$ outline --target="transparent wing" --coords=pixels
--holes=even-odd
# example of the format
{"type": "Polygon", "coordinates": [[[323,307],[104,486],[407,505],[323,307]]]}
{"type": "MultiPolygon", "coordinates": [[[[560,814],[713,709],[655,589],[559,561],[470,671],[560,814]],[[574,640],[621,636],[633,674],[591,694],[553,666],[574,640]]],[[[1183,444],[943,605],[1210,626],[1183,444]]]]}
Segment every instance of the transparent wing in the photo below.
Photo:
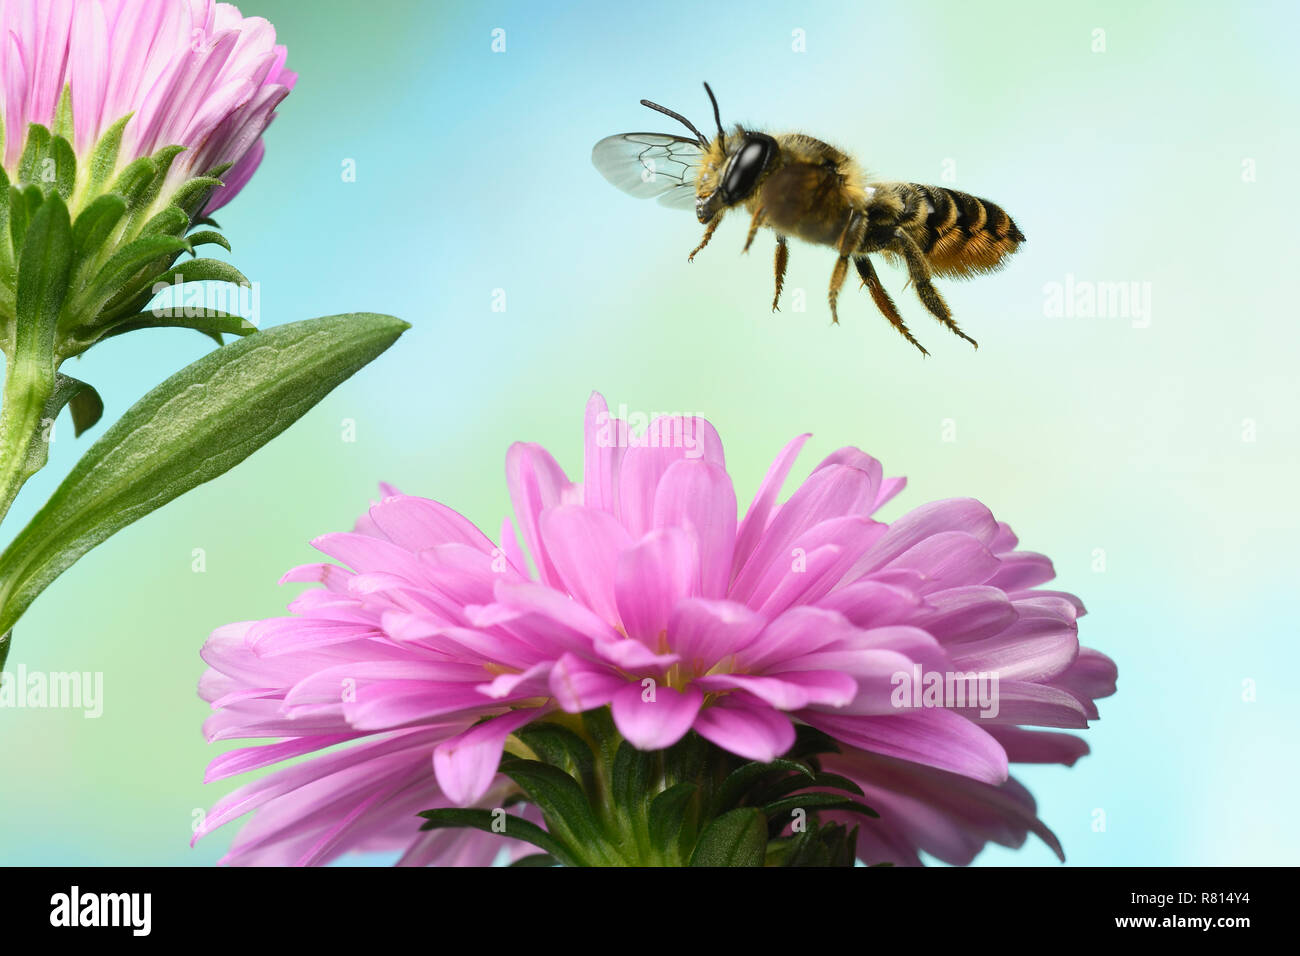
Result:
{"type": "Polygon", "coordinates": [[[637,198],[658,198],[661,204],[675,208],[689,209],[694,207],[696,169],[700,164],[701,148],[696,140],[669,134],[633,132],[608,136],[596,144],[592,152],[593,164],[606,180],[619,189],[637,198]]]}

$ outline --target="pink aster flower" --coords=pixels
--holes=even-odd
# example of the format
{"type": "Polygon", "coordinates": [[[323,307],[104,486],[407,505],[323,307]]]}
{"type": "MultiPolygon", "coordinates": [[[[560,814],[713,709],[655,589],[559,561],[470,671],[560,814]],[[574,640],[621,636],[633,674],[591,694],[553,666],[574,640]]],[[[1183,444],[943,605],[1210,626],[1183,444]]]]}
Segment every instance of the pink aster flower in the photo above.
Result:
{"type": "Polygon", "coordinates": [[[327,833],[331,855],[382,834],[409,849],[428,836],[382,812],[382,807],[492,805],[510,786],[497,768],[515,733],[538,719],[607,707],[622,738],[643,751],[670,748],[691,731],[739,758],[769,762],[792,747],[799,724],[824,732],[841,747],[824,765],[857,782],[882,818],[863,826],[859,855],[871,862],[918,863],[920,850],[963,864],[989,839],[1015,847],[1032,831],[1060,849],[1035,814],[1032,799],[1008,774],[1010,761],[1073,763],[1087,748],[1076,736],[1026,727],[1083,728],[1097,715],[1094,700],[1114,691],[1115,668],[1107,657],[1078,645],[1078,599],[1039,587],[1054,576],[1047,557],[1018,549],[1016,537],[979,502],[961,498],[922,505],[890,524],[872,516],[905,485],[859,449],[845,448],[824,459],[784,502],[777,501],[806,435],[783,448],[741,520],[718,433],[704,420],[662,416],[636,436],[594,395],[587,408],[584,481],[579,485],[538,445],[515,444],[507,455],[507,480],[532,568],[507,521],[497,545],[464,518],[437,502],[390,493],[347,535],[325,535],[315,546],[351,569],[325,563],[291,571],[286,580],[321,582],[294,602],[292,616],[218,632],[208,646],[204,694],[218,710],[206,727],[210,737],[275,736],[289,739],[218,760],[211,777],[350,741],[352,747],[284,769],[219,803],[203,832],[255,806],[256,847],[283,846],[290,857],[319,832],[327,833]],[[359,738],[411,740],[401,759],[383,752],[392,774],[373,771],[359,738]],[[952,693],[952,674],[992,682],[995,700],[952,693]],[[315,794],[324,773],[333,781],[326,804],[315,794]],[[921,690],[932,674],[942,680],[939,694],[921,690]]]}
{"type": "Polygon", "coordinates": [[[69,133],[78,161],[78,194],[85,193],[92,170],[88,158],[103,136],[128,115],[115,162],[104,178],[109,182],[132,161],[173,145],[186,148],[173,162],[157,201],[160,208],[185,181],[225,167],[224,184],[205,201],[205,214],[225,204],[246,184],[263,156],[262,134],[297,77],[285,68],[286,48],[275,43],[275,30],[265,18],[243,17],[235,6],[210,0],[1,0],[0,5],[0,42],[3,46],[3,68],[0,78],[0,117],[4,134],[3,165],[11,181],[17,180],[29,123],[69,133]]]}

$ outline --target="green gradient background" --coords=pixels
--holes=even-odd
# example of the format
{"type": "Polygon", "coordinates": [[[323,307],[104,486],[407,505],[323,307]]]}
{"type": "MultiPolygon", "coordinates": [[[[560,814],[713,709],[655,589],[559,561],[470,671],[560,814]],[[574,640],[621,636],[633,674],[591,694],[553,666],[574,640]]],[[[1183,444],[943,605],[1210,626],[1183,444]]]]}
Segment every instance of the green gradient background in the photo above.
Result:
{"type": "MultiPolygon", "coordinates": [[[[220,215],[242,270],[260,282],[263,325],[357,309],[393,312],[414,324],[398,345],[246,464],[121,533],[58,580],[18,626],[8,668],[105,672],[105,713],[0,710],[0,863],[212,863],[235,828],[187,847],[193,815],[234,784],[205,786],[198,648],[216,625],[279,613],[296,590],[275,585],[284,569],[313,559],[309,538],[350,527],[382,479],[457,507],[494,535],[508,506],[502,463],[510,441],[541,441],[576,475],[583,404],[592,388],[633,409],[704,413],[720,429],[740,497],[747,502],[773,454],[796,432],[815,432],[797,477],[833,448],[856,443],[911,482],[888,516],[937,496],[976,495],[1056,564],[1060,583],[1088,602],[1080,637],[1118,660],[1121,686],[1087,736],[1094,752],[1071,770],[1041,766],[1021,772],[1074,864],[1293,863],[1300,839],[1282,819],[1296,792],[1294,562],[1297,429],[1294,165],[1296,154],[1295,4],[816,3],[579,5],[247,2],[243,11],[271,17],[302,79],[268,135],[268,158],[248,189],[220,215]],[[959,187],[997,200],[1031,238],[1002,274],[942,288],[979,353],[933,323],[893,269],[884,278],[932,358],[923,360],[849,283],[833,328],[824,305],[830,253],[795,244],[786,288],[806,290],[808,311],[771,314],[771,236],[742,258],[744,222],[729,221],[692,266],[684,260],[700,233],[693,217],[618,194],[589,165],[591,143],[613,131],[672,128],[636,103],[644,95],[708,124],[702,78],[715,85],[726,121],[805,130],[852,151],[878,176],[937,183],[951,158],[959,187]],[[1064,278],[1151,283],[1152,321],[1044,317],[1044,285],[1064,278]],[[490,52],[490,31],[506,29],[507,53],[490,52]],[[206,549],[206,573],[191,571],[192,549],[206,549]],[[1091,53],[1094,27],[1105,29],[1107,52],[1091,53]],[[806,30],[807,53],[791,52],[794,29],[806,30]],[[341,181],[343,160],[356,160],[357,182],[341,181]],[[493,289],[506,290],[507,311],[491,311],[493,289]],[[356,420],[356,442],[341,441],[343,419],[356,420]],[[1257,701],[1242,701],[1242,680],[1257,681],[1257,701]],[[1258,181],[1242,181],[1243,159],[1254,160],[1258,181]]],[[[93,350],[73,373],[100,388],[110,422],[155,382],[205,351],[194,333],[160,331],[119,338],[93,350]]],[[[49,467],[27,486],[3,534],[10,538],[85,449],[63,421],[49,467]]],[[[990,848],[979,863],[1050,864],[1055,857],[1034,841],[1018,852],[990,848]]]]}

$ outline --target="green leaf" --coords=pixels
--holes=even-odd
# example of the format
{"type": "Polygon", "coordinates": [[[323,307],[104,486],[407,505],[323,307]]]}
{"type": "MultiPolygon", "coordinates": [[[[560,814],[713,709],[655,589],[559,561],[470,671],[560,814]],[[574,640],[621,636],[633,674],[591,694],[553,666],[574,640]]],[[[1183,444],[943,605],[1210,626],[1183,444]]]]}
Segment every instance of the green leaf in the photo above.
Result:
{"type": "Polygon", "coordinates": [[[112,534],[196,486],[221,475],[286,429],[333,389],[388,348],[409,325],[392,317],[365,313],[325,317],[276,327],[215,350],[159,385],[140,400],[93,445],[43,507],[0,556],[0,633],[7,631],[38,594],[82,555],[112,534]]]}
{"type": "Polygon", "coordinates": [[[508,814],[504,818],[504,830],[497,829],[499,818],[487,809],[442,808],[422,811],[418,815],[425,818],[427,822],[419,828],[423,831],[446,828],[472,828],[526,842],[543,850],[566,866],[577,866],[578,864],[566,847],[543,829],[520,817],[508,814]]]}
{"type": "Polygon", "coordinates": [[[758,808],[738,808],[713,819],[703,831],[688,862],[690,867],[756,867],[764,864],[768,839],[766,818],[758,808]]]}
{"type": "Polygon", "coordinates": [[[67,404],[74,424],[74,434],[77,438],[101,419],[103,411],[103,402],[96,390],[87,383],[58,372],[55,379],[55,388],[46,407],[46,418],[51,421],[56,418],[59,411],[67,404]]]}
{"type": "MultiPolygon", "coordinates": [[[[94,388],[86,383],[78,382],[79,388],[69,401],[68,406],[74,425],[74,437],[79,437],[87,430],[97,424],[102,417],[104,408],[102,399],[94,388]]],[[[58,378],[71,378],[59,374],[58,378]]]]}
{"type": "Polygon", "coordinates": [[[550,855],[545,853],[527,855],[519,858],[508,865],[512,868],[520,868],[553,867],[557,865],[556,859],[550,855]]]}

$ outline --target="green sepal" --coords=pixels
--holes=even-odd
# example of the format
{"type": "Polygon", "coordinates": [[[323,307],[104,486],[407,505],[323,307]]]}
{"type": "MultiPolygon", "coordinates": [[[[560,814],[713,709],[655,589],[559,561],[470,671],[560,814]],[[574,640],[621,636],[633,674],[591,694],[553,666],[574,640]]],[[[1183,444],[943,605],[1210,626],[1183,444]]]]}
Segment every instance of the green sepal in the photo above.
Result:
{"type": "Polygon", "coordinates": [[[179,187],[173,195],[171,200],[172,204],[190,214],[206,199],[214,189],[223,185],[221,180],[211,176],[199,176],[188,180],[179,187]]]}
{"type": "Polygon", "coordinates": [[[167,206],[145,223],[140,232],[140,236],[163,235],[185,238],[187,242],[193,245],[193,238],[184,235],[190,227],[189,217],[179,208],[175,206],[167,206]]]}
{"type": "Polygon", "coordinates": [[[19,261],[15,302],[17,329],[18,352],[32,356],[47,355],[53,360],[53,335],[68,287],[68,280],[73,259],[72,228],[67,208],[60,196],[52,195],[43,201],[35,211],[26,230],[19,261]]]}
{"type": "Polygon", "coordinates": [[[878,812],[868,806],[840,794],[816,791],[795,794],[767,803],[761,808],[774,825],[780,823],[782,827],[791,821],[780,819],[798,808],[808,811],[839,811],[859,813],[872,818],[879,818],[878,812]]]}
{"type": "Polygon", "coordinates": [[[28,226],[33,215],[43,201],[44,197],[39,188],[34,186],[24,188],[16,185],[11,185],[9,189],[9,220],[11,243],[16,256],[21,254],[28,226]]]}
{"type": "Polygon", "coordinates": [[[691,782],[681,782],[673,785],[656,795],[650,803],[648,814],[648,832],[651,846],[662,851],[678,845],[692,801],[699,791],[699,786],[691,782]]]}
{"type": "Polygon", "coordinates": [[[805,763],[799,761],[784,759],[779,759],[766,763],[754,761],[742,765],[730,773],[719,787],[708,809],[708,816],[715,816],[741,803],[748,791],[768,776],[779,773],[784,774],[796,773],[810,781],[814,778],[814,771],[805,763]]]}
{"type": "Polygon", "coordinates": [[[546,821],[548,831],[558,840],[572,847],[578,847],[605,863],[615,862],[605,834],[594,814],[585,792],[572,776],[558,768],[542,762],[511,757],[502,760],[499,771],[509,778],[528,794],[531,801],[538,807],[546,821]]]}
{"type": "Polygon", "coordinates": [[[61,136],[56,136],[51,139],[48,156],[55,164],[55,177],[51,187],[66,201],[70,199],[74,190],[76,178],[76,158],[71,144],[61,136]]]}
{"type": "Polygon", "coordinates": [[[752,803],[761,804],[797,791],[812,788],[829,788],[841,790],[856,796],[864,797],[865,793],[857,783],[840,775],[823,771],[817,771],[811,780],[801,776],[793,775],[755,789],[752,794],[752,803]]]}
{"type": "Polygon", "coordinates": [[[203,315],[195,316],[156,314],[151,311],[137,313],[115,323],[99,340],[137,330],[152,328],[184,328],[196,330],[212,337],[228,334],[239,336],[248,336],[258,331],[258,327],[244,317],[208,309],[203,315]]]}
{"type": "MultiPolygon", "coordinates": [[[[138,238],[117,249],[100,270],[92,281],[92,288],[97,299],[111,299],[127,288],[134,294],[137,290],[133,280],[149,265],[156,262],[164,263],[157,268],[163,268],[182,252],[191,250],[190,243],[184,238],[168,235],[151,235],[138,238]]],[[[144,279],[145,283],[159,273],[151,269],[144,279]]]]}
{"type": "Polygon", "coordinates": [[[645,805],[657,757],[657,753],[641,751],[624,741],[616,751],[611,774],[611,793],[616,806],[628,812],[638,821],[644,817],[645,805]]]}
{"type": "MultiPolygon", "coordinates": [[[[4,270],[0,278],[0,286],[13,287],[15,257],[10,234],[10,219],[11,191],[7,173],[0,166],[0,269],[4,270]]],[[[4,146],[0,141],[0,151],[4,146]]]]}
{"type": "Polygon", "coordinates": [[[150,157],[154,166],[154,172],[144,189],[139,192],[130,203],[133,211],[142,211],[148,208],[158,197],[165,182],[169,170],[176,156],[185,151],[185,147],[178,145],[169,145],[158,150],[150,157]]]}
{"type": "Polygon", "coordinates": [[[51,137],[49,129],[40,124],[29,123],[25,145],[20,157],[17,169],[17,182],[25,186],[41,183],[38,168],[42,160],[46,158],[51,137]]]}
{"type": "Polygon", "coordinates": [[[835,754],[841,752],[838,743],[829,735],[824,732],[805,724],[796,724],[796,738],[794,744],[785,756],[790,759],[799,759],[826,753],[835,754]]]}
{"type": "Polygon", "coordinates": [[[560,769],[571,776],[587,791],[593,785],[594,773],[594,755],[589,745],[577,734],[565,727],[545,721],[539,721],[528,725],[514,733],[542,761],[560,769]]]}
{"type": "Polygon", "coordinates": [[[418,815],[427,821],[420,827],[421,831],[449,828],[472,828],[522,841],[537,847],[566,866],[579,865],[566,847],[546,831],[527,820],[507,813],[504,818],[504,830],[494,829],[498,819],[490,810],[470,808],[440,808],[422,811],[418,815]]]}
{"type": "Polygon", "coordinates": [[[742,807],[728,812],[712,820],[705,828],[696,844],[688,865],[692,867],[756,867],[764,865],[768,840],[766,818],[759,809],[742,807]]]}
{"type": "Polygon", "coordinates": [[[220,246],[228,252],[232,251],[230,243],[222,233],[214,230],[201,230],[189,233],[186,237],[194,248],[206,244],[215,244],[220,246]]]}
{"type": "Polygon", "coordinates": [[[43,507],[0,556],[0,634],[8,631],[39,593],[93,546],[192,488],[221,475],[290,426],[334,388],[387,349],[409,325],[394,318],[370,313],[319,318],[277,327],[212,351],[147,393],[89,449],[43,507]]]}
{"type": "Polygon", "coordinates": [[[118,195],[109,193],[96,198],[79,213],[73,225],[74,246],[78,258],[85,258],[99,249],[107,239],[126,211],[126,202],[118,195]]]}
{"type": "Polygon", "coordinates": [[[157,165],[151,157],[140,157],[126,166],[118,176],[109,191],[121,195],[126,202],[128,209],[133,211],[139,207],[152,182],[157,170],[157,165]]]}
{"type": "Polygon", "coordinates": [[[178,277],[184,282],[215,281],[226,282],[244,286],[251,285],[250,280],[242,273],[226,261],[208,258],[195,258],[175,265],[166,272],[160,275],[154,285],[162,283],[173,284],[178,277]]]}
{"type": "Polygon", "coordinates": [[[855,825],[851,830],[842,824],[835,823],[824,826],[810,825],[808,830],[769,842],[766,861],[770,866],[801,867],[853,867],[856,861],[856,845],[859,828],[855,825]]]}
{"type": "Polygon", "coordinates": [[[58,137],[71,141],[74,135],[74,128],[71,104],[71,95],[70,84],[65,83],[58,102],[51,130],[53,136],[58,137]]]}
{"type": "Polygon", "coordinates": [[[92,195],[102,192],[116,166],[123,132],[125,126],[133,114],[129,113],[113,123],[104,133],[93,149],[89,164],[88,192],[92,195]]]}

